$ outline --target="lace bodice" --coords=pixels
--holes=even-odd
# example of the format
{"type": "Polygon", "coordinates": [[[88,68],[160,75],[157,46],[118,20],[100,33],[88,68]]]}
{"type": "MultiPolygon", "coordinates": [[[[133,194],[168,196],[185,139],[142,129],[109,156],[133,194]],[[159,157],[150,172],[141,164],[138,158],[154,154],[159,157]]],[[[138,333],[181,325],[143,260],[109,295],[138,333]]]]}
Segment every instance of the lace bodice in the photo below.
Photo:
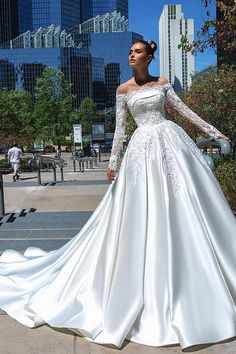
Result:
{"type": "Polygon", "coordinates": [[[205,133],[212,137],[218,138],[221,133],[214,127],[206,122],[184,104],[175,92],[171,84],[168,83],[163,85],[149,86],[145,86],[138,90],[131,91],[126,94],[118,94],[116,97],[116,125],[112,148],[109,164],[109,168],[116,170],[117,166],[117,161],[123,141],[125,133],[125,124],[128,111],[131,113],[138,127],[154,125],[166,120],[164,108],[166,101],[184,117],[193,123],[205,133]]]}

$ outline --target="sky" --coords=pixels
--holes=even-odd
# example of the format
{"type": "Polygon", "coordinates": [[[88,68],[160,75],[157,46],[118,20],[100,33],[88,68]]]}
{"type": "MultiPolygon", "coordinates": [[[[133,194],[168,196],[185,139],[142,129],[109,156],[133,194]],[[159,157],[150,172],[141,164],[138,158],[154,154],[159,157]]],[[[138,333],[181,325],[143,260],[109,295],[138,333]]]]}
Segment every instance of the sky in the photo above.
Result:
{"type": "MultiPolygon", "coordinates": [[[[179,1],[157,0],[129,0],[129,30],[142,34],[145,40],[153,39],[158,44],[159,40],[158,37],[158,25],[160,16],[164,5],[171,4],[182,4],[182,11],[184,14],[184,18],[189,18],[194,19],[194,24],[195,40],[198,31],[206,18],[206,9],[203,5],[202,0],[183,0],[179,1]]],[[[210,49],[203,53],[198,53],[195,57],[195,70],[200,71],[212,64],[216,64],[216,56],[213,49],[210,49]]],[[[157,51],[155,55],[156,60],[153,60],[150,66],[150,73],[153,75],[159,75],[159,56],[157,51]]],[[[207,9],[214,14],[215,8],[215,1],[213,0],[211,5],[207,9]]]]}

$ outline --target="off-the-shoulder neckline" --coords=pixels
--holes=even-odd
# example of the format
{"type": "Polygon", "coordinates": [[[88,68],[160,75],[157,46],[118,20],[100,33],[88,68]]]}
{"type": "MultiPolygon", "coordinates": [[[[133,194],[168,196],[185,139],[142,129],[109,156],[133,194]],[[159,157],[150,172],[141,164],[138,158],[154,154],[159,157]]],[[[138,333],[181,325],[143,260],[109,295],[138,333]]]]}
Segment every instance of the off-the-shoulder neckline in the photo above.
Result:
{"type": "Polygon", "coordinates": [[[145,89],[156,88],[162,88],[166,86],[172,86],[172,84],[170,83],[166,83],[164,84],[154,85],[150,86],[146,85],[141,86],[141,88],[133,90],[131,90],[126,93],[124,93],[116,94],[116,97],[121,96],[129,96],[130,94],[145,90],[145,89]]]}

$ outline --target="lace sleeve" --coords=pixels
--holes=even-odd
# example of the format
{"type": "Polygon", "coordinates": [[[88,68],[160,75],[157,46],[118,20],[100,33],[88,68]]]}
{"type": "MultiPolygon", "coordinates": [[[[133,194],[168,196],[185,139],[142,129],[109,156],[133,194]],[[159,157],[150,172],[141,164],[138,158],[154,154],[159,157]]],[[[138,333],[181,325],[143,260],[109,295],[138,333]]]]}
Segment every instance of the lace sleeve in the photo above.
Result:
{"type": "Polygon", "coordinates": [[[125,99],[126,95],[124,94],[120,94],[116,96],[116,126],[113,141],[112,147],[111,154],[108,167],[113,170],[117,170],[117,160],[119,156],[120,151],[122,147],[123,142],[125,133],[125,124],[126,120],[127,112],[128,111],[125,99]]]}
{"type": "Polygon", "coordinates": [[[171,104],[171,106],[179,112],[183,117],[187,119],[195,125],[201,130],[207,134],[212,137],[217,138],[220,136],[221,132],[219,131],[213,126],[206,122],[202,119],[195,113],[185,105],[175,92],[171,84],[167,84],[166,87],[166,94],[167,102],[171,104]]]}

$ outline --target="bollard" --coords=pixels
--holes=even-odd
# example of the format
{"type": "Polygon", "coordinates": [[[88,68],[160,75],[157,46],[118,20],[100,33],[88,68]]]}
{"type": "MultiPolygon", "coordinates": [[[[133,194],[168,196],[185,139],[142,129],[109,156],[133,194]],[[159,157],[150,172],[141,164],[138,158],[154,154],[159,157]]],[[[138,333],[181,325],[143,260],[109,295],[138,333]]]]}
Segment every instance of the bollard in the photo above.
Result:
{"type": "Polygon", "coordinates": [[[61,181],[64,181],[63,166],[63,163],[60,163],[61,179],[61,181]]]}
{"type": "Polygon", "coordinates": [[[82,160],[79,161],[80,172],[84,172],[84,161],[82,160]]]}
{"type": "Polygon", "coordinates": [[[76,160],[74,158],[73,162],[74,172],[76,172],[76,160]]]}
{"type": "Polygon", "coordinates": [[[55,163],[52,163],[53,173],[54,182],[56,182],[56,167],[55,163]]]}
{"type": "Polygon", "coordinates": [[[99,162],[101,162],[101,150],[99,146],[99,162]]]}
{"type": "Polygon", "coordinates": [[[3,217],[5,214],[4,197],[3,182],[2,171],[0,171],[0,217],[3,217]]]}
{"type": "Polygon", "coordinates": [[[41,163],[39,159],[38,158],[36,162],[37,166],[37,173],[38,185],[41,185],[41,163]]]}

